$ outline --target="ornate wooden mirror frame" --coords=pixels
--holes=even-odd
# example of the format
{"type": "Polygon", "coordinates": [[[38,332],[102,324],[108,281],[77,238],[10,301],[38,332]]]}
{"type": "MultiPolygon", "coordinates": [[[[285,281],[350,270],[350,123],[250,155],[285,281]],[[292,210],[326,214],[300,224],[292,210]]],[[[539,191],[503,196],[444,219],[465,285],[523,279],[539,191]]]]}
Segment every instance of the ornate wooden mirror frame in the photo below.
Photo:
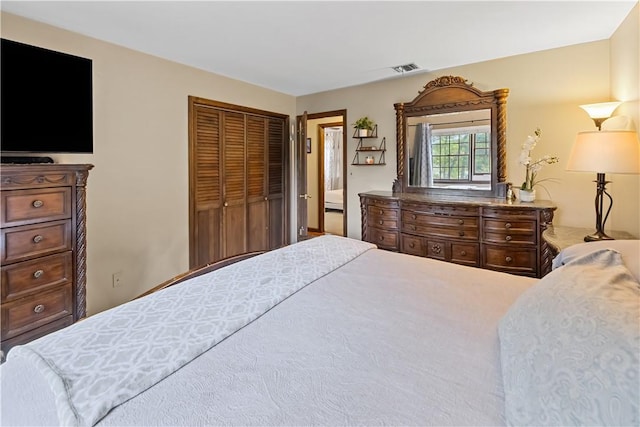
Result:
{"type": "Polygon", "coordinates": [[[414,100],[408,103],[398,103],[394,104],[396,111],[397,159],[397,178],[393,186],[393,192],[400,192],[445,195],[460,195],[482,197],[495,197],[498,193],[499,183],[504,183],[506,179],[506,99],[510,89],[499,89],[487,92],[481,91],[473,87],[473,83],[468,83],[463,77],[455,76],[442,76],[427,83],[424,88],[414,100]],[[470,111],[476,110],[490,110],[491,120],[491,183],[490,190],[478,190],[425,187],[409,185],[408,158],[405,154],[408,146],[407,140],[408,118],[447,113],[470,111]]]}

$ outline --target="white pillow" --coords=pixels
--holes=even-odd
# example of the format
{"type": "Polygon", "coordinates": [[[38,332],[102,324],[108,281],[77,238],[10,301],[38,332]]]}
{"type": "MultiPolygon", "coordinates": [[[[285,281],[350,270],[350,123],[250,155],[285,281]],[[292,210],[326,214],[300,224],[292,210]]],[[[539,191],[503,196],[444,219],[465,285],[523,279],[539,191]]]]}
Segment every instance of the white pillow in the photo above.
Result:
{"type": "Polygon", "coordinates": [[[623,264],[621,254],[608,249],[601,249],[577,258],[550,273],[519,297],[499,323],[500,351],[505,397],[505,417],[509,425],[640,425],[640,285],[623,264]]]}
{"type": "Polygon", "coordinates": [[[574,245],[564,249],[553,259],[553,270],[568,263],[577,258],[600,249],[612,249],[618,252],[622,255],[622,260],[638,282],[640,279],[640,240],[608,240],[604,241],[587,242],[574,245]]]}

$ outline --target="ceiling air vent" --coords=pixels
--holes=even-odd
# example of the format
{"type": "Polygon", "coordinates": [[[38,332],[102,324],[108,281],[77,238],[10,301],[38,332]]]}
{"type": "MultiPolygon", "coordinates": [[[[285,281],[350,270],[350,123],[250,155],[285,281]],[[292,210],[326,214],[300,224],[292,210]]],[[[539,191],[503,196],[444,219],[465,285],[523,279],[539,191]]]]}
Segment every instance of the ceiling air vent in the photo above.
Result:
{"type": "Polygon", "coordinates": [[[406,64],[392,67],[393,70],[399,73],[403,73],[419,69],[420,67],[414,63],[408,63],[410,64],[406,64]]]}

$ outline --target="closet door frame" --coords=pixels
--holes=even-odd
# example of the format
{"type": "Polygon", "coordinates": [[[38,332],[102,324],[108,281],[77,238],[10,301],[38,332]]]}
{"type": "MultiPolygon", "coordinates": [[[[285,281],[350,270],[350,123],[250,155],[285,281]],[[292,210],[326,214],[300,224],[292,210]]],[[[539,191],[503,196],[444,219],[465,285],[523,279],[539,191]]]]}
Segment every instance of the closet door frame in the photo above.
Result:
{"type": "MultiPolygon", "coordinates": [[[[188,130],[189,186],[189,260],[190,268],[199,267],[202,263],[198,256],[198,227],[196,191],[197,181],[197,157],[196,141],[197,127],[195,111],[198,106],[206,107],[225,112],[241,113],[247,115],[260,116],[268,119],[283,120],[284,130],[282,145],[282,156],[283,208],[284,212],[282,241],[285,245],[289,243],[289,235],[290,221],[289,217],[290,207],[289,193],[290,189],[290,154],[289,116],[284,114],[231,104],[194,96],[188,96],[188,130]]],[[[224,147],[219,147],[221,158],[219,166],[223,172],[224,147]]],[[[268,182],[269,165],[267,161],[265,182],[268,182]]],[[[219,227],[219,235],[224,238],[221,221],[219,227]]],[[[268,149],[269,140],[265,139],[265,150],[268,149]]],[[[224,182],[224,176],[220,175],[220,186],[224,182]]],[[[270,200],[267,200],[267,215],[269,208],[270,200]]],[[[220,242],[220,248],[224,247],[224,243],[220,242]]],[[[245,202],[247,197],[246,188],[245,189],[245,202]]],[[[246,163],[245,165],[245,183],[246,179],[246,163]]],[[[270,197],[267,190],[266,198],[270,197]]],[[[245,117],[245,130],[247,121],[245,117]]],[[[245,135],[245,148],[247,143],[245,135]]],[[[223,134],[222,129],[219,134],[223,134]]],[[[217,260],[208,260],[212,262],[217,260]]]]}

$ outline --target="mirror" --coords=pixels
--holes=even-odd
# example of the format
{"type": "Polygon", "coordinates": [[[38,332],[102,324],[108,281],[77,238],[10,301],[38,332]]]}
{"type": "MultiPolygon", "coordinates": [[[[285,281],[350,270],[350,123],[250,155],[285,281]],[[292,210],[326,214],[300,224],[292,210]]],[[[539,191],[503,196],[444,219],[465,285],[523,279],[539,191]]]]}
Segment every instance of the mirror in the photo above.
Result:
{"type": "Polygon", "coordinates": [[[461,77],[445,76],[429,82],[412,102],[396,104],[398,163],[398,178],[394,184],[394,192],[402,192],[449,195],[456,194],[493,197],[497,194],[499,185],[505,181],[506,175],[506,99],[509,89],[501,89],[490,92],[479,91],[461,77]]]}
{"type": "Polygon", "coordinates": [[[491,156],[491,109],[482,110],[466,111],[411,117],[407,118],[408,185],[421,187],[478,190],[491,190],[491,172],[493,164],[491,156]]]}

